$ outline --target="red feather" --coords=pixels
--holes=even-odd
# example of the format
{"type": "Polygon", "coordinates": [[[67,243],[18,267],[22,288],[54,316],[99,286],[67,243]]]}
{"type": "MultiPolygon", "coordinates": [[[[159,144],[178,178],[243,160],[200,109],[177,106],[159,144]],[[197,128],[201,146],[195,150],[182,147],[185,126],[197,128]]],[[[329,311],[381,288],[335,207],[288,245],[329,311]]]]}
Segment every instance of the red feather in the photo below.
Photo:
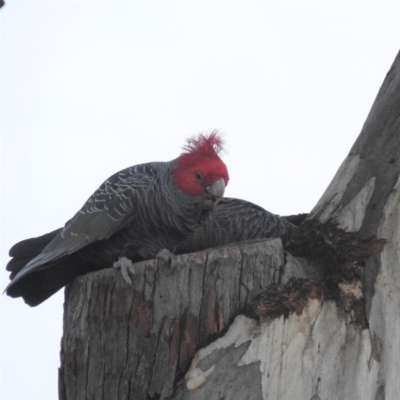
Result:
{"type": "Polygon", "coordinates": [[[194,136],[191,138],[187,139],[187,144],[183,146],[184,154],[193,154],[195,153],[203,157],[215,157],[223,150],[224,142],[222,138],[222,134],[215,130],[208,135],[199,134],[198,137],[194,136]]]}

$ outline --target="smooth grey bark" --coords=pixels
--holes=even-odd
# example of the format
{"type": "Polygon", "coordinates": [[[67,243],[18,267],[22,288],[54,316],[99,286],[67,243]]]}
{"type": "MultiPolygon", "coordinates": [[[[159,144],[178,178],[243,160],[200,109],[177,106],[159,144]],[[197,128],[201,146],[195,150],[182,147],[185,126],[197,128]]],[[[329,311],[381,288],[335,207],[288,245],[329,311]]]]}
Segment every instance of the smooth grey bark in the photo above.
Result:
{"type": "Polygon", "coordinates": [[[185,399],[189,400],[278,399],[397,399],[400,392],[400,312],[400,52],[380,90],[358,139],[318,203],[287,245],[289,253],[285,252],[279,239],[259,241],[180,256],[173,268],[160,261],[152,260],[136,264],[132,288],[126,285],[117,270],[105,270],[77,278],[66,292],[60,375],[60,399],[185,399]]]}

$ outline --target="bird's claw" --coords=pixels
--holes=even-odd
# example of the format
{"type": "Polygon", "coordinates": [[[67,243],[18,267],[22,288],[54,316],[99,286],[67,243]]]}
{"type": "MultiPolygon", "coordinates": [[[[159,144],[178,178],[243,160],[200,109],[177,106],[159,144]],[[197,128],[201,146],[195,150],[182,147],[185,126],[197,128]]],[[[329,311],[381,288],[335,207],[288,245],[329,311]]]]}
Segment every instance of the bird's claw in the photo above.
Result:
{"type": "Polygon", "coordinates": [[[156,259],[160,259],[163,260],[172,266],[176,261],[177,260],[177,256],[167,249],[163,249],[159,251],[155,257],[156,259]]]}
{"type": "Polygon", "coordinates": [[[121,273],[124,280],[128,285],[132,285],[132,281],[130,277],[129,276],[129,271],[131,271],[133,275],[135,273],[134,272],[132,268],[132,261],[128,259],[128,258],[124,256],[120,256],[117,261],[113,263],[113,267],[115,268],[119,268],[121,269],[121,273]]]}

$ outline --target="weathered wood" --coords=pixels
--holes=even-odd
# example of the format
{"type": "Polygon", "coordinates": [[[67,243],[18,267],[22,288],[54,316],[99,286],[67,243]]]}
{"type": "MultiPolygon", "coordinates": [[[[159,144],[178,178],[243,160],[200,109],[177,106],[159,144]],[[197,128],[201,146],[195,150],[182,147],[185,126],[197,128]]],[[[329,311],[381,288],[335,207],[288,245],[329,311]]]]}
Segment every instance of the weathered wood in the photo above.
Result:
{"type": "Polygon", "coordinates": [[[252,241],[240,247],[234,246],[179,256],[172,266],[160,260],[152,260],[134,264],[135,273],[130,287],[125,283],[119,270],[107,269],[79,277],[67,288],[64,315],[64,334],[62,342],[60,377],[60,399],[131,399],[168,398],[172,393],[175,381],[183,377],[197,348],[208,343],[227,328],[239,311],[245,309],[258,294],[274,283],[278,283],[284,266],[284,252],[280,239],[252,241]]]}

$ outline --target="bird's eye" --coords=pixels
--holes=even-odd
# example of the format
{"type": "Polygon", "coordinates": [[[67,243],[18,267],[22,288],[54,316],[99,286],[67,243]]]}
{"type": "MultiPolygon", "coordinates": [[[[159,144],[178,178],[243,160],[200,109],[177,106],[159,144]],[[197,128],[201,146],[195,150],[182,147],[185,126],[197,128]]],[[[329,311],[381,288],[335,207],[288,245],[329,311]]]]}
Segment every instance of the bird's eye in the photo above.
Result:
{"type": "Polygon", "coordinates": [[[202,183],[203,183],[203,177],[201,173],[197,173],[195,174],[198,181],[202,183]]]}

